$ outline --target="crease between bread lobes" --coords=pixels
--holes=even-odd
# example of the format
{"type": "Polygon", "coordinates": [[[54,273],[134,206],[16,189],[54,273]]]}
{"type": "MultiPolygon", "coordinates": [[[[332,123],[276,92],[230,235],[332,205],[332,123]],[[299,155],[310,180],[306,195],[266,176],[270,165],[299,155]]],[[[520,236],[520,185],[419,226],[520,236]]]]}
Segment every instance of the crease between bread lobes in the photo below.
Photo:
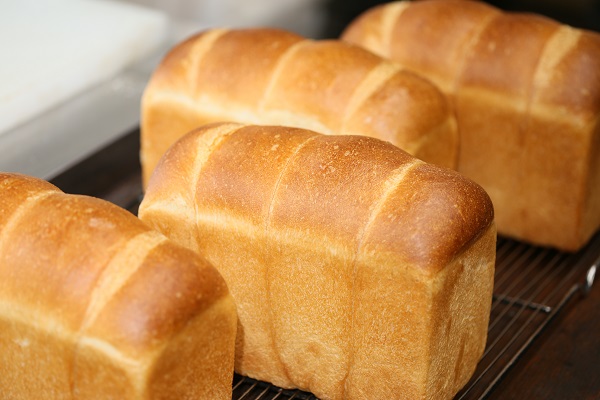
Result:
{"type": "Polygon", "coordinates": [[[145,186],[158,161],[170,145],[190,130],[206,123],[228,121],[266,125],[282,125],[314,130],[326,134],[360,134],[387,140],[426,161],[450,167],[455,166],[458,149],[456,122],[446,99],[438,88],[428,81],[359,47],[335,40],[310,40],[282,29],[211,29],[193,36],[175,46],[156,69],[143,95],[141,131],[141,159],[145,186]]]}
{"type": "Polygon", "coordinates": [[[215,269],[199,255],[172,242],[163,235],[151,229],[127,211],[105,201],[86,196],[68,195],[43,180],[18,174],[0,173],[0,315],[0,391],[10,399],[55,398],[134,399],[188,397],[219,399],[231,399],[236,321],[235,306],[224,281],[215,269]]]}
{"type": "Polygon", "coordinates": [[[600,33],[566,26],[541,15],[505,12],[483,2],[463,0],[427,0],[416,2],[401,1],[386,3],[369,9],[350,23],[341,36],[341,40],[361,46],[434,82],[448,97],[456,115],[460,140],[457,170],[482,185],[494,202],[499,233],[538,245],[550,246],[569,251],[577,251],[585,245],[600,225],[600,33]]]}
{"type": "Polygon", "coordinates": [[[235,364],[236,372],[286,388],[301,388],[325,399],[390,398],[451,398],[469,379],[484,349],[492,294],[496,234],[492,205],[486,193],[476,184],[453,171],[422,162],[389,143],[365,136],[323,135],[299,128],[220,123],[201,126],[177,141],[162,158],[149,183],[139,213],[141,219],[176,242],[202,254],[221,272],[237,304],[239,321],[235,364]]]}

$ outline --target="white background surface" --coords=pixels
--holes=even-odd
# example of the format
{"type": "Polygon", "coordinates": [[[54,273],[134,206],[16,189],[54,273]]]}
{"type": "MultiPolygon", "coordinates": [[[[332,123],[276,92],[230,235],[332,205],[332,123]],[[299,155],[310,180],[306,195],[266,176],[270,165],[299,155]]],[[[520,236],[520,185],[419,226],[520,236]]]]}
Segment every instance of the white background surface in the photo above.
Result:
{"type": "Polygon", "coordinates": [[[136,125],[139,113],[139,98],[151,69],[136,64],[146,61],[165,41],[167,36],[168,18],[164,13],[135,5],[102,0],[1,0],[0,8],[0,170],[20,172],[48,179],[93,150],[136,125]]]}

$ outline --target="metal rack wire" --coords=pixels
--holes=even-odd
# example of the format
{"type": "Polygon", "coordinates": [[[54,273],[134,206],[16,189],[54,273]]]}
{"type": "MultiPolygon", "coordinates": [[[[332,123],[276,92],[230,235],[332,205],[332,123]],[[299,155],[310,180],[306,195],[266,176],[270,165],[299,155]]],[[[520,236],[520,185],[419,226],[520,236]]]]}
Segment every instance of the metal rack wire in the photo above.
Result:
{"type": "MultiPolygon", "coordinates": [[[[548,324],[576,294],[588,292],[600,263],[600,235],[596,235],[585,249],[575,254],[562,253],[552,249],[535,247],[504,238],[498,239],[494,293],[486,349],[473,378],[455,397],[460,400],[483,399],[489,394],[548,324]]],[[[260,381],[236,375],[234,379],[233,400],[318,400],[314,395],[297,390],[284,390],[260,381]]]]}
{"type": "Polygon", "coordinates": [[[488,332],[488,340],[484,354],[472,379],[458,395],[456,399],[483,399],[488,395],[549,323],[577,293],[587,293],[592,285],[594,276],[600,260],[600,235],[596,235],[586,248],[575,254],[563,253],[555,250],[530,246],[514,241],[501,238],[498,240],[494,295],[488,332]]]}

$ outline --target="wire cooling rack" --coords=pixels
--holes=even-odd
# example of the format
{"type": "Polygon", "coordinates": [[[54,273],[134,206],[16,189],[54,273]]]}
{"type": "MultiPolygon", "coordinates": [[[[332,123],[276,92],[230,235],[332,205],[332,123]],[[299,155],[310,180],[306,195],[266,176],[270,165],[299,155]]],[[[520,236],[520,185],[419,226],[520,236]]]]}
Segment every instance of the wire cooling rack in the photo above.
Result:
{"type": "Polygon", "coordinates": [[[584,249],[575,254],[565,253],[550,249],[531,246],[515,241],[502,238],[498,239],[494,294],[488,331],[488,339],[484,354],[472,379],[455,398],[458,399],[481,399],[485,398],[554,317],[579,293],[588,294],[600,261],[600,235],[596,235],[584,249]]]}
{"type": "MultiPolygon", "coordinates": [[[[566,253],[547,248],[533,246],[501,237],[498,238],[494,290],[486,348],[483,356],[471,380],[457,395],[455,399],[463,400],[484,399],[500,381],[519,358],[531,345],[553,318],[579,293],[587,294],[592,286],[596,270],[600,267],[600,232],[578,253],[566,253]]],[[[233,384],[233,400],[318,400],[314,395],[298,390],[288,390],[235,374],[233,384]]],[[[136,214],[140,196],[126,208],[136,214]]]]}
{"type": "MultiPolygon", "coordinates": [[[[600,262],[600,233],[579,253],[569,254],[546,248],[535,247],[504,238],[498,238],[494,293],[488,332],[488,340],[484,354],[472,379],[457,395],[455,399],[481,399],[485,398],[548,324],[578,292],[587,293],[591,287],[596,270],[600,262]]],[[[233,399],[238,400],[318,400],[314,395],[296,390],[284,390],[263,382],[238,375],[234,376],[233,399]]]]}

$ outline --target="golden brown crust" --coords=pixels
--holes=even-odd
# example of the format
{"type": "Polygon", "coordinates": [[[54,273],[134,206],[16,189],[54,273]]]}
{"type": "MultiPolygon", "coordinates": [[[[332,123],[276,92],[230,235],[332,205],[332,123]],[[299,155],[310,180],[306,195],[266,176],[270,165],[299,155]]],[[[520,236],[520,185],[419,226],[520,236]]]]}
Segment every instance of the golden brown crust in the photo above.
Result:
{"type": "Polygon", "coordinates": [[[92,324],[85,329],[85,335],[99,337],[119,348],[122,353],[135,358],[144,356],[148,351],[160,346],[197,315],[201,314],[214,303],[227,294],[227,287],[218,273],[211,265],[189,250],[176,247],[168,241],[156,246],[143,260],[135,272],[105,305],[92,324]]]}
{"type": "Polygon", "coordinates": [[[400,70],[397,66],[358,47],[337,41],[313,41],[285,31],[270,29],[208,31],[191,38],[174,48],[155,72],[144,94],[142,110],[142,162],[145,184],[162,155],[172,143],[189,131],[205,123],[223,121],[293,126],[314,130],[327,134],[362,134],[387,140],[416,154],[428,157],[428,161],[452,167],[458,150],[456,146],[457,137],[454,116],[440,91],[428,81],[400,70]],[[429,135],[442,138],[451,155],[427,151],[429,135]],[[380,120],[372,117],[378,112],[384,115],[380,120]]]}
{"type": "MultiPolygon", "coordinates": [[[[187,72],[193,75],[193,98],[206,98],[217,105],[224,104],[246,108],[252,105],[257,108],[257,102],[265,96],[270,84],[277,72],[280,63],[293,46],[305,40],[300,36],[286,31],[271,29],[262,29],[258,31],[250,29],[224,31],[218,38],[200,58],[192,70],[187,72]]],[[[176,71],[167,70],[170,75],[178,75],[176,71]]],[[[172,86],[162,88],[166,91],[173,91],[172,86]]],[[[208,31],[203,35],[211,35],[214,31],[208,31]]],[[[196,55],[190,51],[187,55],[196,55]]]]}
{"type": "MultiPolygon", "coordinates": [[[[47,182],[22,175],[1,173],[0,178],[0,269],[0,325],[13,321],[15,329],[0,330],[2,354],[14,354],[15,359],[4,356],[0,362],[6,380],[33,373],[44,384],[11,388],[10,398],[35,398],[53,393],[54,398],[73,398],[77,392],[103,399],[114,395],[125,400],[152,396],[149,374],[162,363],[164,350],[170,347],[170,341],[195,324],[195,330],[202,329],[203,315],[219,307],[221,340],[216,351],[222,352],[223,360],[213,360],[220,376],[211,376],[222,392],[217,398],[230,398],[236,316],[226,285],[218,273],[208,262],[189,250],[179,247],[126,211],[105,201],[91,197],[65,194],[47,182]],[[47,350],[18,355],[15,343],[34,348],[45,344],[47,350]],[[223,390],[223,382],[227,382],[229,390],[223,390]],[[55,376],[56,387],[49,376],[55,376]]],[[[203,338],[194,338],[188,346],[180,345],[178,349],[181,358],[199,343],[207,345],[203,338]]],[[[200,390],[190,383],[192,393],[200,390]]],[[[201,352],[198,357],[207,359],[201,352]]]]}
{"type": "MultiPolygon", "coordinates": [[[[482,351],[489,310],[495,250],[495,231],[491,201],[482,188],[451,170],[423,163],[389,143],[362,136],[329,136],[294,128],[224,124],[216,124],[195,130],[182,138],[165,154],[150,183],[139,211],[141,219],[167,234],[175,228],[179,242],[204,254],[222,273],[237,301],[240,324],[237,347],[236,371],[283,386],[304,388],[323,398],[365,399],[365,390],[373,390],[377,398],[386,398],[401,392],[412,398],[427,398],[435,390],[446,398],[455,393],[472,371],[482,351]],[[478,326],[447,354],[443,352],[447,343],[436,346],[431,342],[453,314],[464,298],[470,298],[464,318],[478,326]],[[441,358],[445,367],[458,371],[449,378],[431,376],[430,366],[441,358]],[[401,380],[390,375],[402,369],[401,380]],[[461,357],[464,367],[454,364],[461,357]],[[383,386],[375,390],[375,380],[383,386]]],[[[452,328],[452,336],[472,329],[461,323],[452,328]]]]}
{"type": "Polygon", "coordinates": [[[366,12],[349,25],[341,37],[391,59],[435,82],[450,98],[457,117],[460,140],[457,170],[482,185],[494,201],[499,232],[526,241],[572,251],[582,247],[600,225],[600,208],[594,205],[598,196],[599,172],[591,154],[598,154],[600,106],[600,34],[572,28],[533,14],[505,13],[482,2],[462,0],[429,0],[416,2],[393,2],[366,12]]]}
{"type": "Polygon", "coordinates": [[[482,229],[490,224],[494,216],[494,211],[487,195],[477,184],[450,170],[440,170],[428,164],[420,164],[407,171],[403,181],[399,183],[389,195],[388,199],[381,205],[380,214],[386,217],[377,219],[373,222],[363,244],[365,251],[392,254],[400,262],[418,266],[425,272],[432,275],[438,272],[480,236],[482,229]],[[401,195],[401,193],[411,193],[410,197],[401,195]]]}

